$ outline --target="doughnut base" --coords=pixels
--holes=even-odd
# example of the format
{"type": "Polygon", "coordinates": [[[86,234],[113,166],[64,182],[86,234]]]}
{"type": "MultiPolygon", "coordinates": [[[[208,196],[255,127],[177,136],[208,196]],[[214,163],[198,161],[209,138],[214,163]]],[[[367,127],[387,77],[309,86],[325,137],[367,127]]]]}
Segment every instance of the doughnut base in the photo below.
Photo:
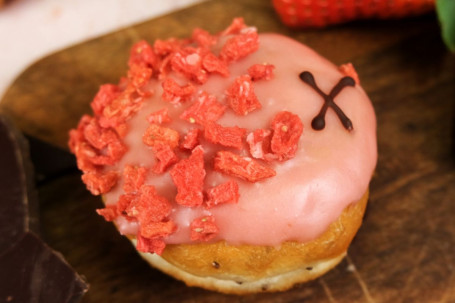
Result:
{"type": "MultiPolygon", "coordinates": [[[[344,210],[339,219],[331,224],[326,232],[316,239],[307,243],[287,242],[278,247],[243,245],[238,246],[228,245],[224,242],[205,244],[190,244],[168,245],[161,256],[148,253],[139,253],[145,260],[158,269],[184,282],[189,286],[195,286],[230,294],[247,294],[251,293],[283,291],[288,289],[297,283],[301,283],[317,278],[337,265],[346,254],[347,249],[361,224],[368,198],[368,190],[359,201],[350,205],[344,210]]],[[[135,239],[130,240],[135,244],[135,239]]]]}

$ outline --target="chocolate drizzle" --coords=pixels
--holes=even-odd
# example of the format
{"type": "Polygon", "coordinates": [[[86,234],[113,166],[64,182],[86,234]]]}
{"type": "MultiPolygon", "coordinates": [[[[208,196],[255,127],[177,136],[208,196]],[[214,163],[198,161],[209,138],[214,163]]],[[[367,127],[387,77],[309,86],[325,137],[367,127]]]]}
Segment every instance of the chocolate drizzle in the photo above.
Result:
{"type": "Polygon", "coordinates": [[[349,86],[355,86],[355,82],[354,79],[348,76],[344,77],[336,84],[328,95],[321,91],[321,90],[317,85],[313,76],[310,72],[306,71],[300,73],[299,78],[304,82],[311,86],[324,100],[324,103],[318,115],[313,118],[311,125],[314,130],[320,130],[324,129],[325,125],[325,115],[329,106],[334,110],[344,127],[349,131],[353,131],[353,125],[351,121],[344,113],[341,109],[334,101],[334,99],[337,95],[344,87],[349,86]]]}

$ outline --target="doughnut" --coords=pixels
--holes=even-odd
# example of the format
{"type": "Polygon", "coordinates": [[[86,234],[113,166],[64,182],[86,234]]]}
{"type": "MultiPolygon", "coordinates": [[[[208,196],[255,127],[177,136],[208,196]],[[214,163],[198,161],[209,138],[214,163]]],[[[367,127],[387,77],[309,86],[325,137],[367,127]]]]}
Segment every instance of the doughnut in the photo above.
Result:
{"type": "Polygon", "coordinates": [[[306,46],[288,37],[271,33],[258,33],[256,28],[246,25],[242,18],[237,18],[224,30],[214,35],[197,27],[187,39],[157,40],[153,43],[140,41],[132,46],[126,75],[116,84],[103,84],[91,103],[92,115],[84,114],[76,128],[69,132],[69,149],[75,154],[84,184],[91,193],[102,197],[105,207],[96,211],[106,220],[114,223],[121,234],[129,238],[142,257],[153,266],[187,284],[226,293],[239,294],[286,290],[296,284],[319,277],[341,261],[361,224],[368,199],[369,185],[377,160],[376,120],[372,104],[361,86],[353,64],[335,65],[306,46]]]}

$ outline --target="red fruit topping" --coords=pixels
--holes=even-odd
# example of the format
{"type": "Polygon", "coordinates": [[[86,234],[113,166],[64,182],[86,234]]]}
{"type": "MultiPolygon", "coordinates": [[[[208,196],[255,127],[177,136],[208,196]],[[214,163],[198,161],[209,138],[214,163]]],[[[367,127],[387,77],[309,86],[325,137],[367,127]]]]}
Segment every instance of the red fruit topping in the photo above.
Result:
{"type": "Polygon", "coordinates": [[[212,53],[209,53],[203,57],[202,65],[205,70],[211,73],[217,73],[225,77],[228,77],[230,73],[229,72],[228,66],[226,62],[220,59],[212,53]]]}
{"type": "Polygon", "coordinates": [[[157,161],[154,166],[153,168],[153,172],[157,174],[160,174],[166,171],[167,168],[174,164],[178,162],[178,158],[171,147],[169,145],[165,144],[159,144],[152,147],[155,152],[155,156],[157,161]]]}
{"type": "Polygon", "coordinates": [[[153,48],[154,48],[155,53],[162,57],[163,57],[172,53],[176,51],[181,48],[185,41],[180,40],[173,38],[171,38],[167,40],[155,40],[153,48]]]}
{"type": "Polygon", "coordinates": [[[256,182],[276,175],[276,173],[273,169],[263,165],[249,157],[244,157],[240,156],[228,151],[218,151],[215,157],[214,164],[214,169],[228,175],[234,176],[250,182],[256,182]]]}
{"type": "Polygon", "coordinates": [[[142,106],[144,99],[135,91],[128,90],[130,91],[124,91],[119,97],[115,99],[103,109],[103,113],[99,118],[99,122],[102,127],[112,127],[114,128],[124,123],[136,113],[142,106]]]}
{"type": "Polygon", "coordinates": [[[128,71],[128,79],[130,79],[130,83],[132,87],[136,88],[137,92],[141,95],[150,95],[150,93],[146,92],[144,92],[140,89],[146,84],[147,84],[151,77],[152,77],[153,71],[152,69],[146,66],[142,65],[132,65],[128,71]]]}
{"type": "Polygon", "coordinates": [[[160,110],[152,113],[147,116],[147,121],[152,124],[160,124],[167,123],[171,122],[171,119],[168,114],[168,109],[166,108],[164,108],[160,110]]]}
{"type": "Polygon", "coordinates": [[[148,67],[154,69],[158,66],[159,58],[155,53],[153,49],[148,42],[142,40],[134,44],[132,48],[131,48],[129,61],[128,63],[129,67],[136,65],[140,65],[148,67]]]}
{"type": "Polygon", "coordinates": [[[201,48],[186,47],[175,52],[172,57],[171,62],[172,69],[178,73],[182,74],[190,80],[200,84],[206,83],[208,75],[206,71],[202,67],[202,59],[206,52],[201,48]]]}
{"type": "Polygon", "coordinates": [[[82,175],[82,180],[86,185],[88,190],[94,195],[98,195],[106,193],[114,186],[116,185],[118,178],[118,174],[112,171],[107,173],[95,172],[87,172],[82,175]]]}
{"type": "Polygon", "coordinates": [[[280,161],[286,160],[294,157],[298,146],[298,142],[301,135],[303,131],[303,125],[299,117],[287,111],[282,111],[277,114],[274,118],[272,122],[273,135],[271,141],[271,149],[274,154],[277,155],[280,161]]]}
{"type": "Polygon", "coordinates": [[[123,185],[123,189],[126,193],[135,192],[139,191],[142,185],[144,184],[148,170],[147,168],[139,166],[127,165],[124,167],[123,174],[124,183],[123,185]]]}
{"type": "Polygon", "coordinates": [[[126,194],[120,195],[119,199],[116,204],[118,213],[126,216],[127,215],[126,210],[130,207],[131,203],[136,199],[140,197],[139,196],[137,193],[132,193],[130,194],[126,194]]]}
{"type": "Polygon", "coordinates": [[[85,115],[81,118],[77,130],[71,130],[69,144],[70,150],[76,155],[78,167],[84,172],[93,172],[97,171],[99,165],[114,164],[121,158],[126,151],[126,147],[118,137],[114,131],[100,127],[95,118],[85,115]]]}
{"type": "Polygon", "coordinates": [[[168,201],[167,199],[163,197],[158,195],[154,186],[150,185],[142,185],[141,190],[139,198],[131,200],[129,207],[127,207],[126,211],[129,216],[134,217],[138,220],[141,225],[146,224],[149,222],[160,222],[166,219],[170,214],[172,209],[172,205],[168,201]]]}
{"type": "Polygon", "coordinates": [[[236,78],[233,84],[228,88],[227,93],[227,101],[229,105],[234,111],[237,115],[245,115],[254,110],[261,108],[261,105],[257,98],[257,96],[255,95],[253,83],[249,75],[244,75],[236,78]]]}
{"type": "Polygon", "coordinates": [[[147,129],[142,138],[144,144],[152,147],[162,145],[168,145],[172,148],[178,147],[179,137],[179,133],[172,129],[168,128],[155,124],[151,124],[147,129]]]}
{"type": "Polygon", "coordinates": [[[78,143],[76,148],[77,152],[75,153],[77,162],[77,166],[81,171],[85,173],[90,172],[94,172],[100,169],[98,166],[92,163],[86,155],[86,153],[95,154],[95,151],[91,148],[89,147],[87,143],[83,142],[82,143],[78,143]]]}
{"type": "Polygon", "coordinates": [[[89,123],[84,126],[83,133],[85,138],[89,144],[96,148],[100,150],[111,144],[119,144],[119,139],[117,134],[114,130],[110,129],[103,128],[99,125],[97,120],[94,118],[92,118],[89,123]]]}
{"type": "Polygon", "coordinates": [[[208,32],[200,28],[195,28],[192,34],[192,38],[200,47],[209,48],[213,45],[217,43],[217,37],[213,36],[208,32]]]}
{"type": "Polygon", "coordinates": [[[237,17],[239,18],[235,18],[228,28],[227,28],[220,34],[223,35],[228,35],[237,34],[241,32],[242,30],[246,28],[246,26],[243,18],[237,17]]]}
{"type": "Polygon", "coordinates": [[[256,51],[259,47],[259,41],[257,32],[253,29],[245,31],[227,40],[222,49],[220,53],[220,58],[228,62],[236,61],[256,51]]]}
{"type": "Polygon", "coordinates": [[[208,241],[214,238],[218,234],[219,230],[215,223],[215,220],[213,216],[205,216],[200,218],[195,219],[190,225],[191,233],[190,238],[194,241],[208,241]]]}
{"type": "Polygon", "coordinates": [[[275,66],[270,64],[254,64],[248,69],[248,73],[253,81],[264,80],[269,80],[273,78],[273,72],[275,68],[275,66]]]}
{"type": "Polygon", "coordinates": [[[360,81],[357,73],[352,63],[347,63],[345,64],[341,64],[343,65],[339,66],[339,69],[344,75],[349,76],[353,78],[356,84],[360,84],[360,81]]]}
{"type": "Polygon", "coordinates": [[[78,125],[76,129],[71,129],[69,133],[69,140],[68,145],[70,150],[72,154],[77,154],[78,150],[80,144],[85,141],[84,132],[85,127],[89,124],[92,118],[91,116],[87,115],[83,115],[79,121],[78,125]]]}
{"type": "Polygon", "coordinates": [[[124,124],[120,124],[114,127],[115,131],[116,131],[120,138],[124,138],[128,132],[128,127],[126,123],[122,123],[124,124]]]}
{"type": "Polygon", "coordinates": [[[182,159],[178,163],[174,165],[170,172],[173,181],[177,188],[176,202],[181,205],[193,207],[201,205],[203,202],[203,184],[206,173],[204,166],[204,152],[201,146],[194,148],[190,157],[186,159],[182,159]]]}
{"type": "Polygon", "coordinates": [[[239,188],[237,183],[233,180],[229,180],[228,182],[218,185],[208,190],[207,193],[208,200],[206,202],[206,208],[211,208],[218,205],[222,204],[231,203],[237,203],[239,198],[239,188]]]}
{"type": "Polygon", "coordinates": [[[195,87],[191,84],[186,84],[188,85],[182,86],[178,85],[172,78],[166,78],[162,84],[163,90],[162,99],[174,104],[178,104],[179,103],[184,102],[190,99],[195,91],[195,87]]]}
{"type": "Polygon", "coordinates": [[[172,233],[176,230],[175,224],[166,218],[171,214],[172,206],[166,198],[158,195],[154,186],[149,185],[145,185],[141,187],[140,197],[131,199],[130,204],[126,209],[127,215],[138,220],[140,227],[139,233],[137,235],[138,244],[137,248],[141,251],[161,253],[164,249],[165,245],[162,238],[172,233]]]}
{"type": "Polygon", "coordinates": [[[162,237],[169,236],[167,235],[174,233],[177,228],[177,227],[173,221],[164,221],[162,222],[148,222],[147,224],[141,225],[140,230],[140,235],[146,238],[153,238],[162,237]]]}
{"type": "Polygon", "coordinates": [[[201,125],[205,125],[209,121],[215,121],[219,119],[224,113],[227,107],[217,101],[215,96],[211,95],[204,91],[198,96],[197,100],[180,115],[180,119],[186,120],[191,123],[197,123],[201,125]]]}
{"type": "Polygon", "coordinates": [[[103,216],[105,220],[110,222],[114,220],[118,217],[119,214],[118,214],[116,205],[107,205],[105,208],[101,209],[97,209],[96,211],[99,215],[103,216]]]}
{"type": "Polygon", "coordinates": [[[185,135],[184,139],[181,144],[180,147],[183,149],[191,150],[195,148],[199,143],[199,134],[200,130],[196,128],[192,128],[194,129],[189,130],[187,134],[185,135]]]}
{"type": "Polygon", "coordinates": [[[205,138],[209,141],[215,144],[219,144],[228,147],[233,147],[237,149],[242,149],[243,145],[243,139],[246,133],[245,129],[236,126],[232,127],[224,127],[220,125],[215,122],[209,122],[205,125],[204,134],[205,138]]]}
{"type": "Polygon", "coordinates": [[[136,249],[141,252],[146,253],[155,253],[159,255],[161,255],[162,254],[164,250],[166,245],[163,239],[161,238],[148,239],[138,234],[137,237],[137,242],[136,249]]]}
{"type": "Polygon", "coordinates": [[[106,84],[101,86],[100,86],[99,90],[95,97],[91,103],[91,105],[93,112],[97,115],[102,115],[103,111],[106,106],[110,104],[117,98],[121,95],[122,91],[117,85],[110,84],[106,84]]]}
{"type": "Polygon", "coordinates": [[[268,161],[274,160],[278,157],[272,153],[270,148],[271,140],[271,131],[267,129],[258,129],[253,132],[249,133],[246,139],[249,146],[251,157],[268,161]]]}

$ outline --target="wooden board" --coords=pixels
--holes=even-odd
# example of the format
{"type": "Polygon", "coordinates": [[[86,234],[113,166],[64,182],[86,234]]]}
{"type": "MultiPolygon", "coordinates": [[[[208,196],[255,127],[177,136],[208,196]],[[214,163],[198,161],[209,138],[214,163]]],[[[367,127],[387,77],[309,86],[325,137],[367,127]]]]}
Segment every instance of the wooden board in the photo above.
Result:
{"type": "Polygon", "coordinates": [[[319,30],[299,31],[286,28],[278,20],[269,2],[260,0],[230,1],[215,0],[125,29],[66,49],[44,58],[24,71],[9,88],[0,104],[0,111],[12,117],[25,133],[60,147],[66,147],[68,130],[76,125],[80,115],[89,112],[89,103],[101,83],[116,82],[126,72],[126,62],[131,44],[136,40],[189,36],[193,27],[201,27],[213,32],[221,30],[236,16],[243,16],[248,24],[256,25],[260,32],[279,32],[304,42],[338,65],[350,61],[356,66],[363,86],[373,101],[378,119],[379,162],[371,186],[371,199],[363,225],[349,250],[349,256],[335,269],[321,278],[283,293],[254,295],[242,297],[224,295],[186,286],[149,267],[141,260],[127,240],[119,236],[113,226],[103,221],[93,210],[102,206],[99,199],[90,196],[81,183],[79,174],[71,171],[41,182],[39,188],[43,236],[53,248],[59,250],[78,271],[86,277],[92,287],[81,302],[363,302],[455,302],[455,170],[454,165],[455,57],[446,50],[441,41],[437,21],[433,15],[396,21],[365,21],[319,30]]]}

